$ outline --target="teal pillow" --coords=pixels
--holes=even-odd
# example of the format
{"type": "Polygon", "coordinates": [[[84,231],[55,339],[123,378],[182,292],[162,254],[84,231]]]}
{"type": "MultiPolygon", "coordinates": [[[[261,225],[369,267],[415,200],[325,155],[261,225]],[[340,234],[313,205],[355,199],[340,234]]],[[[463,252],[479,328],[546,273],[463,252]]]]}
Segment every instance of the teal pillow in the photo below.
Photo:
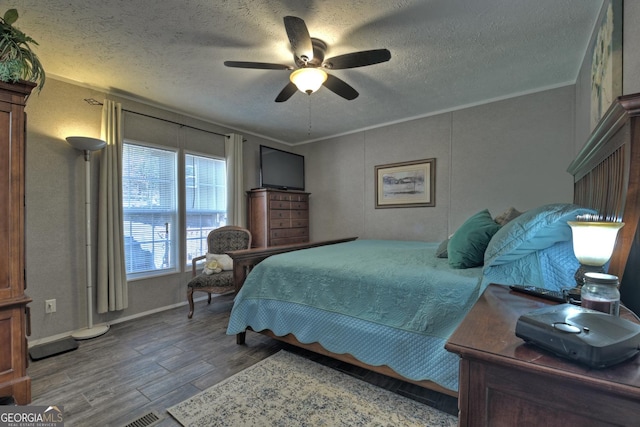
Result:
{"type": "Polygon", "coordinates": [[[487,209],[479,212],[468,219],[463,224],[454,234],[449,241],[447,248],[449,265],[453,268],[460,269],[482,266],[484,259],[484,253],[490,240],[496,232],[500,229],[500,225],[495,222],[487,209]]]}
{"type": "Polygon", "coordinates": [[[567,221],[576,219],[577,215],[590,214],[595,214],[596,211],[573,204],[561,203],[555,203],[542,206],[525,212],[502,227],[495,235],[486,249],[484,257],[484,265],[491,266],[506,264],[523,257],[533,252],[545,249],[559,242],[571,240],[572,233],[567,221]]]}

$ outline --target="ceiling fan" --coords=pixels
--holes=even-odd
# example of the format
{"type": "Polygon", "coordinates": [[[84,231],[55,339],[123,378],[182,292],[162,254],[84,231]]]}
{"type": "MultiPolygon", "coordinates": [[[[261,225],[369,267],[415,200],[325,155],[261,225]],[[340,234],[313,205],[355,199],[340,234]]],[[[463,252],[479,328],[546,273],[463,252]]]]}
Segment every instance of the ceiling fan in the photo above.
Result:
{"type": "Polygon", "coordinates": [[[391,57],[389,50],[385,49],[379,49],[355,52],[336,56],[328,59],[324,58],[327,46],[322,40],[310,37],[307,27],[303,19],[292,16],[284,16],[284,23],[294,56],[295,67],[288,65],[269,63],[237,61],[225,61],[224,65],[228,67],[256,69],[289,70],[295,70],[290,75],[290,81],[282,90],[276,98],[275,102],[285,102],[298,90],[310,94],[314,92],[323,86],[340,96],[348,100],[354,100],[359,94],[353,87],[337,77],[327,74],[325,70],[335,70],[361,67],[389,61],[391,57]]]}

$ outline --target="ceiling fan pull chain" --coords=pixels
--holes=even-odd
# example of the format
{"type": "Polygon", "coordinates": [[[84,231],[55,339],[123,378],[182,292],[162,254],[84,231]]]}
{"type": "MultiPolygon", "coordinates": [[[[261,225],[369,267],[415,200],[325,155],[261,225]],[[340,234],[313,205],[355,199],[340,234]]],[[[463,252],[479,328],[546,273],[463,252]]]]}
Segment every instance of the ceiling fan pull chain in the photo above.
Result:
{"type": "Polygon", "coordinates": [[[311,97],[308,97],[308,137],[312,136],[311,135],[312,126],[311,117],[311,97]]]}

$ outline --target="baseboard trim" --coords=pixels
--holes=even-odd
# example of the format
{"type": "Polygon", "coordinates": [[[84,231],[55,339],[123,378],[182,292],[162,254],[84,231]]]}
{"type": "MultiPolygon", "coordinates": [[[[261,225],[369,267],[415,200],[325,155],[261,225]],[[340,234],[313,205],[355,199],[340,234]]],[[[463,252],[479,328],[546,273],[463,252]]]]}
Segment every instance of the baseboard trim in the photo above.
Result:
{"type": "MultiPolygon", "coordinates": [[[[116,319],[110,322],[105,322],[101,324],[107,323],[111,325],[117,324],[136,319],[160,312],[188,305],[187,301],[181,302],[135,314],[116,319]]],[[[75,330],[33,340],[29,339],[28,344],[28,348],[31,348],[37,345],[47,344],[48,343],[69,337],[75,330]]],[[[208,297],[206,295],[202,297],[194,298],[194,302],[206,301],[208,297]]],[[[213,299],[219,295],[212,295],[213,299]]],[[[95,326],[101,325],[99,324],[95,326]]]]}

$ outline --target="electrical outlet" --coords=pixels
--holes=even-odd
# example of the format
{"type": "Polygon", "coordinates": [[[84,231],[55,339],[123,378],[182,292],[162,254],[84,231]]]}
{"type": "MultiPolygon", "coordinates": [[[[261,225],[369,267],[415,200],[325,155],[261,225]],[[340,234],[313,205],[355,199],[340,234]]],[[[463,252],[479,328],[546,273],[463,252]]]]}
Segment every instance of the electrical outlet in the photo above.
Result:
{"type": "Polygon", "coordinates": [[[52,313],[56,312],[56,299],[52,299],[48,300],[45,300],[45,313],[52,313]]]}

